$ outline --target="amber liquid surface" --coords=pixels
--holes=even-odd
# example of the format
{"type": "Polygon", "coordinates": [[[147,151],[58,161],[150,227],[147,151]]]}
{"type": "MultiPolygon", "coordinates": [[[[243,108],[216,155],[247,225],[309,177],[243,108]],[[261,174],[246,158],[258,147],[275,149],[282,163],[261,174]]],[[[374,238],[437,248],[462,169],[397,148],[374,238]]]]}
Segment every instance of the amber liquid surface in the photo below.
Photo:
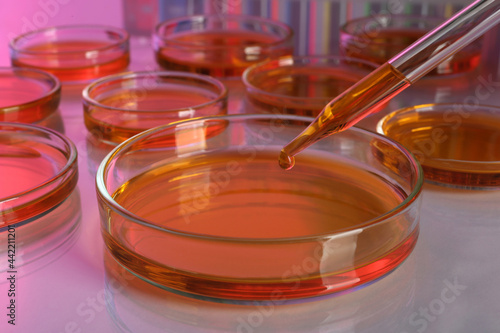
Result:
{"type": "MultiPolygon", "coordinates": [[[[346,55],[355,57],[382,64],[412,44],[425,34],[428,30],[387,28],[368,33],[364,33],[354,36],[342,35],[342,43],[343,51],[346,55]]],[[[454,74],[471,70],[477,67],[480,61],[481,45],[476,42],[466,47],[445,61],[427,75],[454,74]]]]}
{"type": "Polygon", "coordinates": [[[40,52],[36,55],[17,54],[12,60],[12,65],[20,67],[29,67],[44,70],[55,75],[63,82],[71,83],[86,82],[101,77],[120,72],[127,68],[129,61],[129,54],[128,50],[117,46],[103,50],[98,49],[109,46],[108,42],[79,40],[77,41],[64,41],[50,42],[33,45],[26,48],[25,51],[30,52],[40,52]],[[90,57],[84,52],[89,50],[90,57]]]}
{"type": "Polygon", "coordinates": [[[421,163],[427,180],[462,186],[500,186],[500,134],[500,122],[497,115],[491,113],[476,111],[466,112],[465,110],[455,111],[451,110],[447,112],[416,112],[403,117],[391,119],[384,128],[386,135],[401,143],[417,157],[421,163]]]}
{"type": "Polygon", "coordinates": [[[220,115],[226,113],[226,106],[224,102],[219,102],[199,107],[202,105],[214,101],[219,97],[217,93],[196,87],[183,86],[174,84],[163,84],[155,88],[147,89],[140,87],[136,89],[122,89],[95,99],[101,104],[111,108],[118,108],[123,110],[112,110],[92,105],[84,105],[84,116],[87,129],[102,139],[114,142],[121,142],[145,130],[158,126],[168,124],[175,121],[197,117],[220,115]]]}
{"type": "Polygon", "coordinates": [[[302,68],[277,68],[270,71],[254,77],[251,84],[266,93],[262,94],[258,91],[249,91],[247,96],[251,106],[255,109],[257,113],[278,113],[299,115],[316,117],[327,103],[350,87],[365,76],[370,71],[349,71],[349,69],[321,67],[306,67],[302,68]]]}
{"type": "Polygon", "coordinates": [[[269,45],[279,41],[280,37],[258,32],[246,31],[238,31],[214,30],[216,31],[194,32],[179,34],[170,39],[171,43],[160,47],[156,52],[156,58],[161,67],[170,70],[178,70],[199,73],[221,78],[239,77],[248,66],[271,57],[291,54],[293,49],[289,46],[278,47],[269,45]],[[175,43],[185,44],[181,46],[175,43]]]}
{"type": "Polygon", "coordinates": [[[395,95],[410,85],[406,79],[397,69],[393,68],[390,64],[386,63],[352,87],[343,94],[336,98],[325,106],[318,118],[295,139],[282,149],[279,158],[279,164],[283,169],[288,170],[294,166],[294,156],[301,151],[320,139],[350,127],[365,116],[375,111],[379,107],[389,100],[395,95]]]}
{"type": "Polygon", "coordinates": [[[406,196],[403,191],[374,174],[344,161],[306,154],[300,156],[301,163],[292,172],[284,172],[274,164],[277,149],[259,151],[252,161],[237,151],[183,159],[141,174],[127,182],[114,193],[114,198],[122,207],[160,227],[173,231],[215,237],[233,238],[229,241],[177,237],[148,228],[142,230],[119,218],[111,221],[109,232],[104,232],[106,243],[111,252],[122,264],[141,276],[158,284],[186,292],[219,298],[250,299],[268,299],[273,291],[278,291],[291,298],[314,296],[339,290],[363,283],[391,271],[410,253],[416,238],[416,233],[405,230],[406,221],[393,221],[351,238],[368,221],[388,212],[402,202],[406,196]],[[343,231],[347,233],[331,240],[333,251],[326,255],[329,241],[293,241],[278,243],[244,242],[245,239],[273,240],[287,238],[335,234],[343,231]],[[290,270],[306,261],[311,261],[311,268],[300,274],[285,278],[290,270]]]}

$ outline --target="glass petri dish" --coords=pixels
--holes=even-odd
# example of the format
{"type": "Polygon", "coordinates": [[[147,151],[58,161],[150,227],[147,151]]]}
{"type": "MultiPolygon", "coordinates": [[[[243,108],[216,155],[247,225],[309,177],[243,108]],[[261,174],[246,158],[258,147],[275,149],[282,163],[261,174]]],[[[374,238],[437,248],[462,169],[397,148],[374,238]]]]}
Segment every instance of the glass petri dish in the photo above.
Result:
{"type": "Polygon", "coordinates": [[[220,78],[240,77],[244,70],[251,65],[269,58],[285,55],[291,55],[293,51],[292,38],[294,33],[286,24],[259,17],[236,15],[197,15],[188,17],[176,18],[160,23],[155,29],[153,39],[153,46],[157,61],[160,66],[168,70],[176,70],[200,73],[220,78]]]}
{"type": "Polygon", "coordinates": [[[125,30],[113,27],[88,25],[75,25],[73,26],[64,26],[52,27],[26,33],[13,39],[10,44],[12,65],[16,67],[25,67],[41,69],[54,74],[63,83],[85,83],[100,77],[120,72],[127,68],[129,61],[129,35],[125,30]]]}
{"type": "Polygon", "coordinates": [[[146,131],[122,143],[105,158],[98,169],[96,179],[103,237],[110,252],[122,265],[141,278],[166,289],[189,295],[231,300],[289,300],[325,295],[365,284],[392,271],[410,254],[417,240],[420,195],[423,178],[419,164],[402,146],[383,136],[357,128],[353,128],[323,140],[298,156],[295,169],[285,172],[279,167],[277,159],[282,146],[298,134],[311,122],[312,118],[284,115],[235,115],[204,118],[180,122],[146,131]]]}
{"type": "Polygon", "coordinates": [[[327,104],[334,98],[377,68],[377,64],[358,59],[339,56],[306,56],[300,57],[287,56],[269,60],[250,66],[243,74],[243,81],[247,90],[247,100],[249,104],[255,111],[254,113],[269,113],[292,114],[316,117],[327,104]]]}
{"type": "MultiPolygon", "coordinates": [[[[45,267],[50,263],[56,260],[70,249],[76,241],[81,220],[81,205],[79,192],[76,187],[68,197],[55,207],[45,214],[36,217],[36,223],[21,223],[9,226],[6,232],[15,235],[16,242],[16,250],[18,254],[15,259],[15,267],[18,274],[26,275],[45,267]]],[[[8,257],[9,241],[7,236],[3,234],[0,238],[0,255],[8,257]]],[[[6,259],[5,261],[0,262],[0,273],[10,271],[9,263],[6,259]]]]}
{"type": "Polygon", "coordinates": [[[474,106],[461,104],[426,104],[398,110],[381,119],[377,127],[377,131],[399,142],[414,154],[422,165],[427,181],[434,183],[456,187],[475,188],[500,188],[500,138],[498,134],[500,126],[500,108],[496,106],[478,105],[474,106]]]}
{"type": "MultiPolygon", "coordinates": [[[[431,30],[444,22],[445,17],[406,15],[377,14],[372,16],[358,18],[347,22],[340,28],[340,51],[344,55],[363,59],[380,64],[384,63],[431,30]]],[[[457,74],[475,69],[480,63],[482,44],[482,39],[479,39],[449,58],[427,75],[442,75],[457,74]]]]}
{"type": "Polygon", "coordinates": [[[56,112],[60,102],[61,90],[61,86],[58,79],[54,76],[46,72],[40,71],[35,69],[13,68],[0,67],[0,122],[13,122],[32,123],[39,122],[56,112]]]}
{"type": "Polygon", "coordinates": [[[83,100],[85,124],[88,130],[101,140],[119,143],[145,130],[180,120],[198,117],[227,114],[227,90],[222,82],[208,76],[196,74],[170,71],[166,72],[137,72],[120,74],[103,78],[87,86],[83,91],[83,100]]]}
{"type": "Polygon", "coordinates": [[[34,221],[41,216],[51,211],[65,200],[72,192],[76,185],[78,176],[77,167],[77,152],[75,146],[64,136],[49,129],[33,125],[13,123],[0,123],[0,185],[0,230],[5,231],[9,225],[19,225],[34,221]]]}

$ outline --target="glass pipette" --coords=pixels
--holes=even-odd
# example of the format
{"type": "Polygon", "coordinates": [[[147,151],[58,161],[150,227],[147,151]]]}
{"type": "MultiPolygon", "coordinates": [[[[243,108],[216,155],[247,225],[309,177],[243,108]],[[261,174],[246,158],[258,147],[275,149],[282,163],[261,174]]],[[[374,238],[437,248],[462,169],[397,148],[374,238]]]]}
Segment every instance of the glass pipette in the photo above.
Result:
{"type": "Polygon", "coordinates": [[[295,160],[294,156],[317,141],[327,136],[344,130],[352,126],[369,114],[373,110],[399,93],[436,67],[442,62],[473,41],[495,25],[500,22],[500,0],[476,0],[449,19],[424,36],[327,104],[319,115],[305,130],[282,149],[279,159],[280,166],[287,170],[293,167],[295,160]]]}

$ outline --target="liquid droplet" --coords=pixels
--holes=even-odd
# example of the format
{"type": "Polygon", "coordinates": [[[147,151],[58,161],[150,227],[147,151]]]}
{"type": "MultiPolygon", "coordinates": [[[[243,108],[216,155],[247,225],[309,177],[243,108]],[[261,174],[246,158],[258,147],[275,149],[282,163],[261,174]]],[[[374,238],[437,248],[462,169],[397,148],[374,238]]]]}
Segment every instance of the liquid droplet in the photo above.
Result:
{"type": "Polygon", "coordinates": [[[294,157],[289,155],[283,150],[282,150],[279,157],[279,164],[282,169],[287,170],[288,170],[292,169],[295,164],[295,159],[294,157]]]}

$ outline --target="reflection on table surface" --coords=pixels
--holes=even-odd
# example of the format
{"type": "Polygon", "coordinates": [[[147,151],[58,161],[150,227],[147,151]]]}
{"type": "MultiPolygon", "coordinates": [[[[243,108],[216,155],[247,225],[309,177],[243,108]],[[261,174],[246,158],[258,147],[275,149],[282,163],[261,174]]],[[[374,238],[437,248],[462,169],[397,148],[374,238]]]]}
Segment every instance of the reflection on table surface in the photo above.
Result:
{"type": "Polygon", "coordinates": [[[106,278],[106,295],[108,311],[118,329],[124,332],[279,332],[369,332],[378,331],[397,332],[403,328],[402,323],[398,318],[407,316],[412,309],[415,287],[415,257],[411,254],[403,265],[387,276],[366,286],[326,297],[314,298],[286,303],[259,302],[243,304],[229,301],[217,302],[186,297],[160,288],[142,280],[125,269],[106,251],[104,255],[106,278]]]}
{"type": "MultiPolygon", "coordinates": [[[[75,242],[81,222],[81,209],[80,194],[77,187],[64,201],[54,208],[40,216],[34,218],[23,224],[15,225],[15,264],[19,277],[31,273],[55,260],[69,250],[75,242]]],[[[0,256],[7,257],[8,245],[8,237],[0,237],[0,256]]],[[[4,273],[9,270],[7,266],[8,261],[0,261],[0,273],[4,273]]],[[[8,231],[4,230],[4,235],[8,231]]]]}

